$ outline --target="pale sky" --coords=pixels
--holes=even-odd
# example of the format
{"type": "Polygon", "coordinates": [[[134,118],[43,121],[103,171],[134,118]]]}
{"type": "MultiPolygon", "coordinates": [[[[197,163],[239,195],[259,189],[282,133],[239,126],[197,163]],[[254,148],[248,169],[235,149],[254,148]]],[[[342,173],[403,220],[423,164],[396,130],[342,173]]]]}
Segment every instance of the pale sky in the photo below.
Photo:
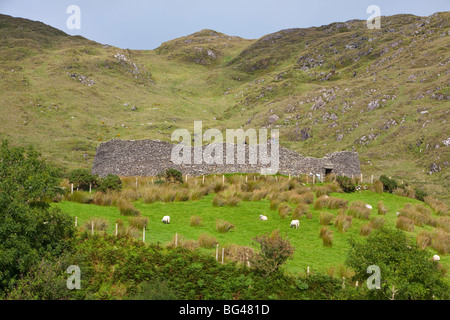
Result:
{"type": "Polygon", "coordinates": [[[406,13],[421,16],[427,16],[437,12],[450,11],[450,0],[349,0],[345,1],[327,0],[214,0],[129,0],[125,1],[109,0],[0,0],[0,13],[43,22],[72,35],[81,35],[89,39],[102,43],[130,49],[154,49],[163,42],[193,33],[203,29],[212,29],[230,35],[253,39],[288,28],[303,28],[356,19],[366,20],[371,14],[366,12],[369,5],[379,5],[382,16],[406,13]],[[70,30],[65,23],[69,16],[66,12],[69,5],[77,5],[80,9],[80,29],[70,30]]]}

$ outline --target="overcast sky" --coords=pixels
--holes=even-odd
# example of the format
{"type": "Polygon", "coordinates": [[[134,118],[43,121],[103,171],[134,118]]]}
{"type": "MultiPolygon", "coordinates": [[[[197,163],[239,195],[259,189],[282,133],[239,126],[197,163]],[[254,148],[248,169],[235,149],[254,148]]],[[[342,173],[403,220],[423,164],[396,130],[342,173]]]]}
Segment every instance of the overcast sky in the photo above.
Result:
{"type": "Polygon", "coordinates": [[[230,35],[251,39],[257,39],[264,35],[288,28],[317,26],[354,19],[366,20],[370,15],[366,11],[369,5],[378,5],[382,16],[404,13],[427,16],[436,12],[450,11],[450,0],[349,0],[345,1],[329,0],[196,0],[124,0],[0,0],[0,13],[43,22],[72,35],[78,34],[95,41],[123,48],[136,49],[154,49],[163,42],[196,32],[202,29],[212,29],[230,35]],[[65,12],[70,5],[77,5],[80,9],[80,29],[68,29],[66,22],[70,15],[65,12]]]}

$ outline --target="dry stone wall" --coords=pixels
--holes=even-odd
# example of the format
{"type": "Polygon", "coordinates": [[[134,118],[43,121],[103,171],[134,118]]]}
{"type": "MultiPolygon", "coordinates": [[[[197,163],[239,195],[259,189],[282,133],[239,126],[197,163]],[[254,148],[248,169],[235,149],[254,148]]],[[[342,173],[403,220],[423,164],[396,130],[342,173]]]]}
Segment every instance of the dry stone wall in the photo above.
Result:
{"type": "MultiPolygon", "coordinates": [[[[185,174],[196,176],[205,174],[224,173],[260,173],[262,168],[270,167],[270,160],[259,156],[255,164],[249,164],[249,146],[245,144],[245,163],[239,164],[237,160],[237,145],[229,145],[234,151],[234,164],[226,164],[226,157],[227,143],[217,147],[222,147],[223,155],[221,164],[208,164],[204,161],[200,164],[194,164],[194,153],[201,150],[191,147],[191,164],[176,164],[171,160],[172,150],[175,145],[157,140],[112,140],[100,145],[97,150],[93,166],[92,173],[103,177],[109,174],[114,174],[122,176],[155,176],[167,169],[174,168],[185,174]]],[[[322,158],[305,157],[292,150],[279,146],[279,172],[283,174],[299,175],[304,174],[319,174],[323,176],[326,172],[332,172],[338,175],[355,176],[361,173],[358,153],[348,151],[331,153],[322,158]]],[[[267,144],[267,154],[270,158],[271,143],[267,144]]],[[[207,146],[203,146],[201,151],[203,155],[207,146]]]]}

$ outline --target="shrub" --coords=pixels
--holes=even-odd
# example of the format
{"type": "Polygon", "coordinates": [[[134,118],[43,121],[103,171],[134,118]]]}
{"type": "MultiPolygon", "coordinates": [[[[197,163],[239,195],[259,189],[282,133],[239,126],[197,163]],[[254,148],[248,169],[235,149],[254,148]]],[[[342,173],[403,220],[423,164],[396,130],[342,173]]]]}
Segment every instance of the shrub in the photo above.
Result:
{"type": "Polygon", "coordinates": [[[215,248],[218,243],[217,239],[213,236],[206,234],[208,233],[204,233],[199,235],[198,240],[199,245],[204,248],[215,248]]]}
{"type": "Polygon", "coordinates": [[[128,219],[129,225],[136,228],[140,230],[147,227],[149,219],[147,218],[149,217],[134,216],[136,217],[131,217],[128,219]]]}
{"type": "Polygon", "coordinates": [[[382,182],[383,186],[383,190],[386,192],[393,193],[394,190],[398,188],[398,184],[396,180],[388,178],[386,175],[382,175],[379,180],[382,182]]]}
{"type": "Polygon", "coordinates": [[[98,217],[99,218],[95,217],[87,220],[83,225],[83,229],[88,230],[92,230],[92,224],[94,228],[94,232],[97,231],[106,231],[109,225],[109,224],[106,219],[98,217]]]}
{"type": "Polygon", "coordinates": [[[235,228],[235,226],[231,223],[227,221],[221,220],[220,220],[216,222],[216,228],[219,233],[226,233],[231,230],[235,228]]]}
{"type": "Polygon", "coordinates": [[[414,221],[403,216],[399,216],[399,217],[396,222],[396,228],[406,231],[414,231],[414,221]]]}
{"type": "Polygon", "coordinates": [[[89,194],[87,194],[81,191],[74,191],[73,194],[67,194],[67,196],[68,200],[74,202],[78,203],[87,204],[91,203],[93,201],[93,197],[89,196],[89,194]]]}
{"type": "Polygon", "coordinates": [[[319,217],[320,223],[320,224],[325,226],[329,224],[333,220],[334,216],[332,213],[322,212],[321,212],[319,217]]]}
{"type": "Polygon", "coordinates": [[[238,197],[234,196],[231,196],[227,198],[225,202],[225,205],[232,207],[234,207],[238,205],[241,201],[238,197]]]}
{"type": "Polygon", "coordinates": [[[324,246],[328,247],[332,247],[333,235],[333,234],[332,230],[331,230],[326,227],[322,227],[319,233],[319,237],[322,239],[323,243],[324,246]]]}
{"type": "Polygon", "coordinates": [[[358,201],[353,202],[350,206],[348,210],[348,214],[352,215],[354,218],[363,219],[369,219],[371,211],[371,210],[367,208],[365,203],[362,201],[358,200],[358,201]]]}
{"type": "Polygon", "coordinates": [[[164,182],[171,183],[183,183],[183,177],[181,172],[175,169],[167,169],[167,170],[157,175],[157,178],[164,181],[164,182]]]}
{"type": "Polygon", "coordinates": [[[269,234],[267,233],[253,238],[253,241],[260,245],[261,251],[257,254],[256,254],[252,260],[252,265],[258,270],[264,272],[266,276],[278,270],[294,253],[294,248],[291,244],[289,240],[284,238],[280,235],[279,230],[275,230],[269,234]]]}
{"type": "Polygon", "coordinates": [[[198,216],[191,216],[190,221],[190,226],[194,227],[198,227],[202,225],[202,218],[198,216]]]}
{"type": "Polygon", "coordinates": [[[231,244],[226,246],[224,252],[226,258],[232,261],[234,261],[245,264],[249,261],[251,261],[254,259],[255,253],[254,249],[248,246],[242,246],[234,244],[231,244]]]}
{"type": "Polygon", "coordinates": [[[428,195],[428,193],[422,189],[418,188],[413,189],[415,190],[415,198],[420,201],[424,202],[425,201],[425,197],[429,196],[428,195]]]}
{"type": "Polygon", "coordinates": [[[338,176],[336,179],[338,183],[342,190],[346,193],[351,193],[356,191],[356,185],[353,183],[351,178],[344,176],[338,176]]]}
{"type": "Polygon", "coordinates": [[[379,201],[377,205],[378,213],[380,215],[385,215],[388,211],[388,210],[384,205],[382,201],[379,201]]]}
{"type": "Polygon", "coordinates": [[[213,187],[214,193],[218,193],[224,190],[225,189],[225,185],[220,182],[216,182],[213,187]]]}
{"type": "Polygon", "coordinates": [[[336,228],[337,228],[339,232],[344,233],[351,227],[353,217],[351,216],[346,215],[342,214],[339,214],[335,219],[334,224],[336,228]]]}
{"type": "Polygon", "coordinates": [[[91,185],[92,189],[93,188],[97,187],[98,181],[99,180],[98,176],[94,175],[91,174],[89,170],[85,169],[75,169],[69,172],[69,183],[73,183],[74,184],[74,188],[78,188],[80,190],[88,191],[91,185]]]}
{"type": "Polygon", "coordinates": [[[98,190],[102,192],[106,192],[108,190],[113,190],[120,191],[122,188],[122,183],[120,178],[116,175],[109,174],[108,176],[99,180],[98,190]]]}
{"type": "Polygon", "coordinates": [[[135,208],[132,203],[125,199],[121,198],[119,198],[116,204],[121,214],[121,215],[128,216],[135,216],[140,215],[140,211],[135,208]]]}

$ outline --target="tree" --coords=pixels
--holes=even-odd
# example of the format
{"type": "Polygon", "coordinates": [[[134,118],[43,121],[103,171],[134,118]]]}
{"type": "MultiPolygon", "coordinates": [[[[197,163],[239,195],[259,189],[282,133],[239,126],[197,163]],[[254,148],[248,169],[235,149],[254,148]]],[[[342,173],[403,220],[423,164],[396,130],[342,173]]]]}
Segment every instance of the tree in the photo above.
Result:
{"type": "Polygon", "coordinates": [[[294,253],[294,249],[289,240],[285,239],[281,236],[278,229],[271,233],[267,233],[253,238],[256,243],[260,245],[261,250],[254,258],[252,263],[255,268],[265,272],[266,276],[278,270],[294,253]]]}
{"type": "Polygon", "coordinates": [[[17,279],[29,271],[31,267],[40,261],[43,257],[57,255],[71,246],[71,242],[67,239],[72,237],[74,230],[73,221],[68,215],[55,208],[51,208],[47,202],[58,193],[62,191],[58,186],[60,179],[60,173],[40,158],[40,154],[31,147],[27,149],[15,147],[10,147],[8,142],[4,141],[0,148],[0,293],[8,287],[12,286],[17,279]]]}
{"type": "Polygon", "coordinates": [[[83,169],[79,168],[81,169],[75,169],[70,172],[69,177],[69,183],[74,183],[75,187],[85,191],[89,190],[90,186],[94,188],[98,186],[98,178],[96,175],[92,175],[87,169],[83,169]]]}
{"type": "Polygon", "coordinates": [[[382,175],[379,180],[383,183],[383,187],[385,192],[387,192],[392,193],[394,190],[398,188],[398,184],[396,180],[388,178],[386,175],[382,175]]]}
{"type": "Polygon", "coordinates": [[[352,239],[350,242],[350,249],[346,260],[346,264],[355,270],[355,279],[363,283],[367,280],[370,275],[366,269],[373,264],[380,268],[381,282],[381,288],[377,289],[367,290],[368,298],[377,299],[449,299],[448,286],[442,279],[443,273],[438,263],[431,259],[429,252],[419,249],[415,243],[411,243],[403,232],[395,229],[382,229],[373,233],[362,243],[358,243],[352,239]]]}

